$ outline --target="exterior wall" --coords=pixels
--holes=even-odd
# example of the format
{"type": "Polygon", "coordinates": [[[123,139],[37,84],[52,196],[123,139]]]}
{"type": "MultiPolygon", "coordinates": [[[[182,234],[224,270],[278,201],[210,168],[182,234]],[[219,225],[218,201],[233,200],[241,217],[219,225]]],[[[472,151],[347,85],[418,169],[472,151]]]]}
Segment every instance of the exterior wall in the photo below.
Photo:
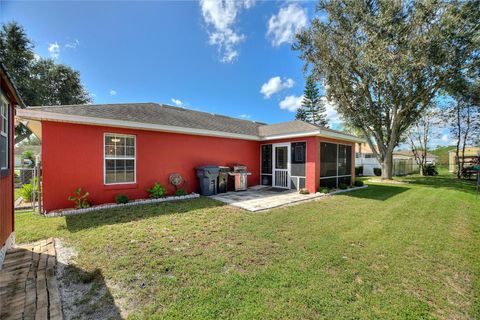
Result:
{"type": "MultiPolygon", "coordinates": [[[[456,154],[455,150],[451,150],[448,154],[449,158],[449,172],[453,173],[454,172],[456,171],[456,164],[455,157],[456,159],[456,154]]],[[[465,148],[465,158],[470,158],[468,157],[476,156],[480,154],[480,147],[469,147],[465,148]]],[[[462,152],[460,149],[460,157],[462,156],[462,152]]]]}
{"type": "MultiPolygon", "coordinates": [[[[315,193],[318,189],[319,185],[320,169],[319,144],[317,137],[301,137],[299,138],[263,141],[258,145],[265,144],[285,143],[300,142],[306,142],[306,182],[305,186],[307,190],[311,193],[315,193]]],[[[260,160],[258,160],[258,166],[260,166],[260,160]]],[[[260,176],[258,182],[260,185],[260,176]]]]}
{"type": "Polygon", "coordinates": [[[248,177],[249,186],[258,184],[259,176],[260,142],[252,141],[180,134],[138,130],[44,121],[42,127],[43,202],[45,211],[50,211],[55,209],[72,207],[72,202],[67,200],[78,186],[90,193],[89,198],[93,204],[113,202],[116,194],[127,194],[131,199],[148,197],[146,189],[151,187],[155,182],[159,182],[171,193],[175,190],[168,182],[169,174],[174,173],[179,173],[186,179],[188,192],[197,191],[197,180],[194,167],[207,164],[224,165],[235,163],[245,164],[252,175],[248,177]],[[136,135],[136,183],[132,184],[110,185],[104,185],[104,149],[103,145],[104,133],[112,133],[136,135]]]}
{"type": "MultiPolygon", "coordinates": [[[[13,238],[14,224],[14,210],[13,205],[14,201],[13,196],[13,162],[14,154],[13,150],[14,120],[13,122],[15,104],[18,104],[13,98],[12,94],[9,90],[2,78],[0,80],[2,93],[7,100],[9,100],[11,108],[10,113],[11,120],[10,123],[10,145],[9,143],[10,151],[10,170],[7,172],[3,172],[0,176],[0,252],[5,251],[13,242],[14,236],[13,238]]],[[[1,269],[2,260],[0,260],[0,267],[1,269]]]]}

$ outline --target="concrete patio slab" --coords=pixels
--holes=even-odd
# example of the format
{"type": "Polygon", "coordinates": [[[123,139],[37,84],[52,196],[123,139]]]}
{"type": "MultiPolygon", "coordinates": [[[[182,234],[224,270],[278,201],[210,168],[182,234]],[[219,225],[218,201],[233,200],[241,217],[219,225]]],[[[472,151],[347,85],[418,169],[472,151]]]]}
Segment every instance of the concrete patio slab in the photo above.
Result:
{"type": "Polygon", "coordinates": [[[212,196],[210,198],[253,212],[257,212],[287,205],[299,202],[306,201],[324,196],[322,193],[308,194],[301,194],[295,190],[284,190],[268,187],[261,188],[256,186],[245,191],[237,192],[229,192],[212,196]]]}

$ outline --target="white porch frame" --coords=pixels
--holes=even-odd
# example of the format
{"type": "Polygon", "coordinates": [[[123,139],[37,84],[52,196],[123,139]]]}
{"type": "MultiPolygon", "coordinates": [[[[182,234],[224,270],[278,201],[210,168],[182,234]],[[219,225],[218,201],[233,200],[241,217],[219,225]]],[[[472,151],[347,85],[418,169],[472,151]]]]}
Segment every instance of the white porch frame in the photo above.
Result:
{"type": "MultiPolygon", "coordinates": [[[[272,186],[278,188],[290,189],[291,187],[291,183],[290,178],[291,180],[291,143],[289,142],[287,143],[278,143],[272,144],[272,186]],[[276,148],[279,147],[287,147],[287,170],[286,168],[287,176],[287,187],[280,187],[276,185],[275,177],[276,165],[276,148]]],[[[286,169],[277,169],[280,171],[284,171],[286,169]]]]}

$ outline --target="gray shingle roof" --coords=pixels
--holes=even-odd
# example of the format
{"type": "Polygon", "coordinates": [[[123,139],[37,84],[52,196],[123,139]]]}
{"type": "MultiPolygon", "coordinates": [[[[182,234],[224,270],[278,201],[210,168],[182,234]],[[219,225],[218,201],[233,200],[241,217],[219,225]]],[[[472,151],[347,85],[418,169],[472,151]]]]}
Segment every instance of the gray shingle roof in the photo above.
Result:
{"type": "Polygon", "coordinates": [[[126,104],[109,104],[87,105],[76,105],[41,107],[34,107],[29,109],[41,111],[71,115],[137,122],[159,125],[173,126],[198,129],[203,129],[256,136],[258,126],[263,125],[263,123],[247,120],[238,119],[214,114],[154,103],[130,103],[126,104]]]}
{"type": "Polygon", "coordinates": [[[346,138],[357,138],[342,132],[321,127],[297,120],[269,125],[264,123],[225,116],[155,103],[128,103],[125,104],[70,105],[38,107],[31,107],[26,109],[48,113],[106,119],[128,121],[140,123],[186,128],[207,130],[253,136],[265,138],[280,135],[311,132],[320,130],[326,132],[341,134],[346,138]]]}

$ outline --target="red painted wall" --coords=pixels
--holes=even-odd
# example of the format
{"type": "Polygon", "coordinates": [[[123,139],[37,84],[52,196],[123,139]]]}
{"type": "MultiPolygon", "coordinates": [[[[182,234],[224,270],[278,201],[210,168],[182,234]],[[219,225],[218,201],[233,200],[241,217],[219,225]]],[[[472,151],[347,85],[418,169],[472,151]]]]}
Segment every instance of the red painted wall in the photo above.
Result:
{"type": "Polygon", "coordinates": [[[10,170],[8,175],[0,176],[0,248],[4,246],[5,242],[14,230],[14,210],[13,205],[14,201],[13,196],[13,162],[14,154],[13,149],[14,123],[13,119],[14,115],[14,107],[17,103],[13,98],[11,93],[2,78],[0,79],[2,91],[4,95],[10,102],[11,107],[10,112],[11,121],[10,132],[10,170]]]}
{"type": "Polygon", "coordinates": [[[159,182],[171,192],[175,190],[168,182],[168,178],[171,173],[178,172],[188,181],[188,192],[197,191],[197,180],[194,167],[207,164],[226,165],[232,163],[241,163],[246,165],[252,174],[248,179],[250,185],[257,185],[259,181],[260,142],[252,141],[137,130],[43,121],[42,126],[43,203],[46,211],[62,208],[72,207],[72,203],[67,199],[78,186],[91,193],[89,198],[93,204],[113,202],[115,195],[120,193],[128,195],[131,199],[148,197],[146,189],[151,187],[155,182],[159,182]],[[103,169],[104,163],[103,145],[104,133],[136,134],[136,150],[137,154],[136,167],[137,183],[126,185],[104,185],[103,169]]]}

